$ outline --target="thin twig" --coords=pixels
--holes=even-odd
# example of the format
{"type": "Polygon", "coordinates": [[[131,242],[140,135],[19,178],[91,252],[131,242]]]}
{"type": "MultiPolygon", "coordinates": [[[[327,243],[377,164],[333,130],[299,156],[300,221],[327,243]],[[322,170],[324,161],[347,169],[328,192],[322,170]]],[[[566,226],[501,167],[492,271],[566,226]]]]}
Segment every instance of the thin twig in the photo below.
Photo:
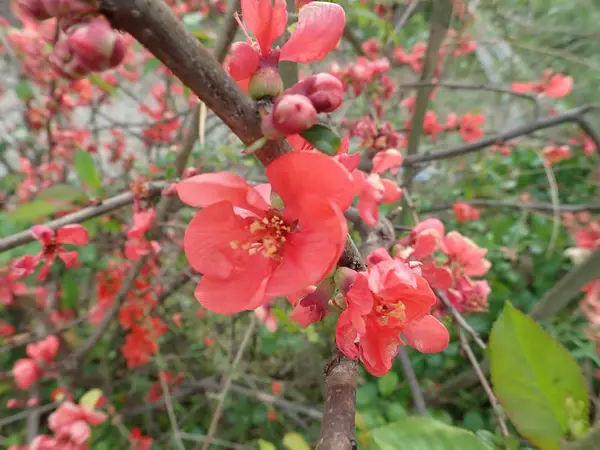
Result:
{"type": "MultiPolygon", "coordinates": [[[[90,206],[52,221],[46,222],[44,225],[54,230],[66,225],[72,224],[81,223],[133,203],[136,195],[128,191],[103,201],[97,205],[90,206]]],[[[29,230],[28,230],[0,239],[0,252],[6,251],[16,247],[36,240],[29,230]]],[[[147,184],[148,192],[147,198],[151,198],[159,195],[167,183],[163,181],[158,182],[152,182],[147,184]]]]}
{"type": "Polygon", "coordinates": [[[415,407],[419,415],[425,416],[429,415],[423,395],[422,391],[405,347],[401,344],[398,354],[398,358],[400,361],[405,375],[408,382],[415,407]]]}
{"type": "Polygon", "coordinates": [[[207,434],[202,447],[202,450],[207,450],[211,443],[223,411],[224,403],[228,393],[231,388],[233,377],[246,349],[256,325],[256,316],[252,314],[251,320],[235,357],[229,369],[229,372],[223,384],[222,390],[219,395],[219,400],[211,421],[207,434]]]}
{"type": "Polygon", "coordinates": [[[462,328],[459,328],[458,330],[462,348],[466,354],[478,377],[480,382],[486,393],[489,399],[499,424],[503,436],[508,437],[509,433],[507,426],[503,417],[499,402],[494,394],[488,381],[471,348],[462,328]]]}
{"type": "Polygon", "coordinates": [[[594,109],[594,105],[585,105],[555,116],[538,120],[526,125],[515,127],[502,132],[482,139],[477,141],[461,145],[447,150],[437,151],[433,150],[417,155],[408,155],[403,162],[403,166],[412,166],[416,164],[450,158],[475,152],[498,143],[503,142],[526,135],[538,130],[549,128],[562,124],[572,122],[577,122],[583,128],[582,122],[584,114],[594,109]]]}
{"type": "Polygon", "coordinates": [[[160,371],[158,376],[163,393],[163,397],[165,400],[165,404],[167,408],[167,412],[171,426],[173,430],[173,435],[174,439],[178,446],[181,450],[185,450],[185,446],[181,438],[179,428],[177,424],[177,419],[174,412],[173,406],[172,399],[170,394],[168,385],[162,373],[161,373],[164,369],[162,362],[161,356],[157,352],[157,358],[156,360],[160,371]]]}
{"type": "Polygon", "coordinates": [[[551,236],[547,248],[546,257],[548,257],[552,254],[557,239],[561,224],[559,206],[560,202],[559,198],[558,185],[554,174],[550,165],[542,155],[538,154],[538,156],[541,161],[549,184],[550,192],[553,208],[552,214],[553,218],[553,224],[551,236]]]}
{"type": "MultiPolygon", "coordinates": [[[[214,438],[211,438],[211,443],[218,446],[229,449],[236,450],[253,450],[253,447],[247,446],[245,445],[214,438]]],[[[183,439],[201,443],[205,443],[208,437],[187,433],[179,433],[179,436],[183,439]]]]}
{"type": "MultiPolygon", "coordinates": [[[[456,202],[468,203],[473,206],[486,208],[488,207],[511,208],[543,212],[554,212],[555,206],[550,203],[537,203],[515,202],[490,199],[457,199],[456,202]]],[[[580,212],[584,211],[595,212],[600,212],[600,204],[576,204],[572,205],[560,204],[555,207],[561,212],[580,212]]],[[[438,205],[419,211],[424,214],[437,212],[453,208],[454,203],[447,203],[438,205]]]]}
{"type": "Polygon", "coordinates": [[[435,292],[437,296],[442,302],[450,313],[460,328],[464,329],[468,333],[470,334],[475,342],[480,348],[485,349],[487,347],[479,335],[469,324],[459,311],[455,308],[442,291],[435,289],[435,292]]]}

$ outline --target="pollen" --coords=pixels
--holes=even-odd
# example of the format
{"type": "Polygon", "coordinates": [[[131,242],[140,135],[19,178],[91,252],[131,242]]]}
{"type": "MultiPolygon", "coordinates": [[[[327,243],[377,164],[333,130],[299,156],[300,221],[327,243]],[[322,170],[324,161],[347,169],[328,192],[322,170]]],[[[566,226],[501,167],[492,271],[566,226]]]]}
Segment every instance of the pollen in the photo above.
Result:
{"type": "Polygon", "coordinates": [[[287,236],[295,227],[286,223],[277,212],[273,211],[267,213],[264,217],[254,220],[246,227],[251,236],[246,242],[232,241],[229,243],[232,249],[240,249],[245,251],[252,255],[260,253],[267,258],[277,259],[281,258],[281,252],[283,245],[287,240],[287,236]]]}

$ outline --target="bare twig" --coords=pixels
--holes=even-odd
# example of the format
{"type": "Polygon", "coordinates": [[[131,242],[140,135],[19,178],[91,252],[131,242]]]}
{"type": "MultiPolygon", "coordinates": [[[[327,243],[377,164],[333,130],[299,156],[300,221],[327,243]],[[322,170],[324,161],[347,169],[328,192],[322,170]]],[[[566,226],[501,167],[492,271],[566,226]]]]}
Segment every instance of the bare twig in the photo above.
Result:
{"type": "Polygon", "coordinates": [[[512,139],[526,135],[538,130],[549,128],[562,124],[572,122],[576,122],[581,125],[584,114],[592,110],[594,105],[585,105],[555,116],[544,118],[526,125],[516,127],[471,143],[464,144],[451,149],[440,151],[431,151],[416,155],[409,155],[404,159],[403,166],[410,166],[421,163],[450,158],[475,152],[500,142],[505,142],[512,139]]]}
{"type": "MultiPolygon", "coordinates": [[[[132,203],[136,195],[128,191],[103,201],[100,204],[86,207],[78,211],[64,216],[58,219],[47,222],[44,225],[54,230],[66,225],[84,222],[112,211],[132,203]]],[[[21,245],[34,241],[35,239],[29,230],[0,239],[0,252],[6,251],[21,245]]],[[[147,184],[148,190],[148,198],[157,196],[168,183],[162,182],[152,182],[147,184]]]]}
{"type": "Polygon", "coordinates": [[[163,393],[163,397],[165,400],[165,404],[167,408],[167,412],[171,426],[173,430],[173,437],[175,442],[180,450],[185,450],[185,446],[182,441],[177,423],[177,419],[174,412],[172,399],[170,394],[169,387],[162,372],[164,369],[161,356],[157,353],[157,363],[161,372],[159,372],[159,380],[163,393]]]}
{"type": "Polygon", "coordinates": [[[256,319],[255,315],[252,315],[251,321],[247,329],[241,344],[232,363],[227,376],[223,384],[222,390],[219,395],[219,400],[215,410],[205,439],[201,450],[207,450],[211,443],[223,411],[224,403],[228,393],[231,388],[233,377],[238,366],[244,354],[253,332],[256,325],[256,319]]]}
{"type": "Polygon", "coordinates": [[[405,347],[402,345],[399,349],[398,357],[401,363],[405,375],[408,382],[415,407],[419,415],[425,416],[429,415],[423,395],[422,391],[405,347]]]}
{"type": "Polygon", "coordinates": [[[479,335],[469,324],[459,311],[455,308],[442,291],[435,289],[435,292],[437,296],[442,302],[450,313],[455,321],[459,326],[461,328],[471,335],[476,344],[482,349],[486,349],[486,345],[483,341],[479,335]]]}
{"type": "MultiPolygon", "coordinates": [[[[430,83],[434,76],[438,67],[438,54],[446,35],[451,18],[453,6],[449,0],[438,0],[432,5],[430,30],[421,78],[421,82],[426,83],[430,83]]],[[[418,88],[416,96],[414,113],[411,119],[409,136],[406,153],[406,160],[418,152],[420,140],[423,130],[423,125],[433,86],[425,84],[418,88]]],[[[404,185],[407,190],[411,191],[415,170],[408,165],[404,174],[404,185]]],[[[405,224],[407,211],[403,209],[400,222],[405,224]]]]}
{"type": "Polygon", "coordinates": [[[492,390],[490,385],[483,372],[471,348],[462,328],[459,328],[458,332],[462,347],[475,371],[481,384],[485,391],[489,399],[499,424],[503,436],[507,437],[510,435],[502,413],[499,403],[492,390]]]}
{"type": "MultiPolygon", "coordinates": [[[[515,202],[490,199],[474,199],[470,200],[462,199],[456,199],[457,202],[467,203],[473,206],[486,208],[488,207],[511,208],[543,212],[552,212],[554,209],[554,205],[550,203],[535,203],[515,202]]],[[[600,212],[600,204],[578,204],[572,205],[558,204],[557,209],[561,212],[580,212],[584,211],[595,212],[600,212]]],[[[419,211],[425,214],[451,209],[453,208],[454,203],[448,203],[439,205],[419,211]]]]}
{"type": "MultiPolygon", "coordinates": [[[[229,449],[236,450],[253,450],[253,447],[248,446],[227,441],[221,439],[211,438],[211,443],[217,446],[229,449]]],[[[189,433],[179,433],[179,435],[182,439],[189,440],[194,442],[205,443],[207,439],[205,436],[197,435],[189,433]]]]}

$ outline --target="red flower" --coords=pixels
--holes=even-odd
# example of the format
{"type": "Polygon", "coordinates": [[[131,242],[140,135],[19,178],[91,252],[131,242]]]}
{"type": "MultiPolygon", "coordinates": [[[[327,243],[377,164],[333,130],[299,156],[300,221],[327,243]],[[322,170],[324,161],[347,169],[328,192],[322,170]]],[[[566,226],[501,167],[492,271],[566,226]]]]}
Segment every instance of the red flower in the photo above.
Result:
{"type": "Polygon", "coordinates": [[[396,174],[403,161],[403,156],[398,150],[394,149],[390,149],[383,151],[379,152],[374,156],[373,161],[373,172],[377,173],[381,173],[389,169],[393,174],[396,174]]]}
{"type": "Polygon", "coordinates": [[[355,281],[346,294],[347,309],[340,314],[336,330],[336,342],[341,351],[349,358],[359,358],[369,373],[380,377],[391,369],[393,360],[403,342],[399,335],[403,334],[407,343],[423,353],[441,352],[449,343],[449,334],[445,327],[428,313],[437,300],[425,279],[411,270],[407,265],[386,255],[388,259],[380,261],[370,267],[367,272],[358,273],[355,281]]]}
{"type": "Polygon", "coordinates": [[[486,274],[491,266],[490,262],[484,258],[487,253],[487,249],[478,247],[474,242],[457,232],[451,231],[444,237],[441,249],[449,258],[453,273],[456,277],[465,276],[482,276],[486,274]]]}
{"type": "Polygon", "coordinates": [[[352,175],[356,178],[355,187],[360,194],[358,205],[359,214],[362,220],[368,225],[373,227],[378,224],[379,216],[379,203],[393,203],[399,200],[402,195],[402,190],[392,181],[381,177],[376,173],[372,173],[368,176],[359,170],[355,170],[352,175]]]}
{"type": "Polygon", "coordinates": [[[557,98],[563,97],[571,93],[574,78],[560,74],[553,74],[553,70],[546,70],[540,82],[516,82],[512,84],[512,90],[518,93],[535,92],[544,94],[550,97],[557,98]]]}
{"type": "Polygon", "coordinates": [[[312,2],[300,8],[297,24],[289,39],[281,49],[272,50],[273,43],[285,32],[288,18],[287,8],[284,0],[275,0],[273,5],[271,0],[242,0],[242,12],[245,26],[255,35],[256,43],[247,35],[248,42],[235,42],[232,47],[232,55],[226,63],[227,71],[242,87],[247,86],[251,78],[261,66],[277,71],[278,61],[290,61],[305,63],[321,60],[336,47],[345,27],[345,14],[343,8],[333,3],[321,2],[312,2]]]}
{"type": "Polygon", "coordinates": [[[36,225],[31,228],[31,232],[35,238],[39,240],[43,246],[42,250],[36,257],[38,262],[45,261],[44,266],[38,275],[40,281],[46,278],[57,256],[62,260],[67,267],[72,267],[78,264],[78,253],[75,251],[67,251],[62,246],[63,244],[80,245],[84,245],[88,243],[89,237],[87,230],[82,226],[78,224],[64,226],[55,231],[43,225],[36,225]]]}
{"type": "Polygon", "coordinates": [[[456,202],[453,206],[453,210],[455,215],[458,222],[466,222],[480,219],[480,211],[471,206],[469,203],[463,202],[456,202]]]}
{"type": "Polygon", "coordinates": [[[563,160],[568,159],[572,157],[571,151],[569,146],[565,145],[561,146],[550,145],[545,147],[542,151],[542,153],[547,163],[550,165],[557,163],[563,160]]]}
{"type": "Polygon", "coordinates": [[[472,142],[478,140],[484,135],[484,131],[480,128],[485,124],[485,118],[482,113],[476,114],[467,113],[462,116],[459,123],[459,132],[461,136],[464,140],[468,142],[472,142]]]}
{"type": "Polygon", "coordinates": [[[180,182],[177,191],[182,201],[192,206],[203,207],[192,220],[184,235],[184,249],[192,268],[204,274],[195,291],[195,296],[202,305],[213,312],[231,314],[245,310],[252,310],[279,296],[289,296],[318,283],[333,269],[343,249],[347,231],[347,225],[342,213],[351,204],[353,192],[350,174],[341,164],[326,155],[316,152],[293,152],[280,157],[267,167],[266,174],[273,188],[285,203],[285,210],[274,209],[269,200],[270,186],[264,185],[254,188],[237,175],[223,172],[199,175],[180,182]]]}
{"type": "Polygon", "coordinates": [[[133,450],[148,450],[152,447],[153,441],[151,437],[143,435],[141,429],[136,427],[131,430],[131,437],[133,446],[133,450]]]}

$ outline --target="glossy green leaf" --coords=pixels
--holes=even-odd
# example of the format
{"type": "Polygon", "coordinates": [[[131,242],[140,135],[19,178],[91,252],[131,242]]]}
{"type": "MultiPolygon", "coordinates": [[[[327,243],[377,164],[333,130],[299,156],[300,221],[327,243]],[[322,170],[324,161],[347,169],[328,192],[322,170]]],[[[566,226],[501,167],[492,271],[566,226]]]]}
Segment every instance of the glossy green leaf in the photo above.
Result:
{"type": "Polygon", "coordinates": [[[430,418],[411,417],[371,430],[370,434],[377,450],[492,450],[489,446],[469,431],[459,428],[450,426],[430,418]]]}
{"type": "Polygon", "coordinates": [[[291,450],[310,450],[310,447],[306,441],[303,436],[298,433],[290,432],[285,435],[283,440],[283,444],[286,449],[291,450]]]}
{"type": "Polygon", "coordinates": [[[80,148],[78,148],[74,157],[74,165],[78,175],[82,183],[88,186],[97,193],[101,191],[102,185],[101,178],[91,155],[80,148]]]}
{"type": "Polygon", "coordinates": [[[382,396],[386,397],[390,395],[395,391],[397,387],[399,382],[398,376],[395,372],[391,371],[384,376],[378,379],[378,387],[380,392],[382,396]]]}
{"type": "Polygon", "coordinates": [[[276,450],[276,446],[270,442],[262,439],[259,439],[258,444],[259,447],[258,450],[276,450]]]}
{"type": "Polygon", "coordinates": [[[523,436],[544,450],[552,450],[559,449],[561,441],[569,436],[571,430],[580,433],[582,420],[587,425],[587,415],[589,401],[583,376],[577,364],[571,355],[533,320],[522,313],[507,302],[501,314],[493,326],[490,337],[490,368],[494,391],[515,426],[523,436]]]}
{"type": "Polygon", "coordinates": [[[319,150],[330,155],[335,155],[341,145],[341,137],[330,128],[324,125],[317,124],[299,134],[319,150]]]}

